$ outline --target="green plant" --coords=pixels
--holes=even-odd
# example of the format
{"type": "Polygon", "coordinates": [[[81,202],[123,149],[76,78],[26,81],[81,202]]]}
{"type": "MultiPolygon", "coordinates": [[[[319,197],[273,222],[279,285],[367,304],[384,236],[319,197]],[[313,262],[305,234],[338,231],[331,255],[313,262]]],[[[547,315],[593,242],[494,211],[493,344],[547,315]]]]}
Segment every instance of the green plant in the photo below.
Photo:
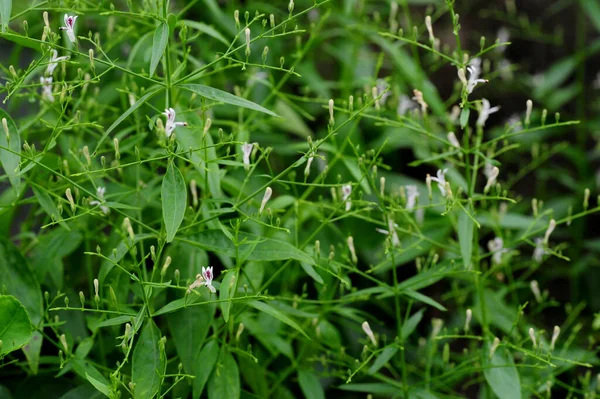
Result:
{"type": "MultiPolygon", "coordinates": [[[[348,396],[423,398],[476,396],[505,398],[596,395],[597,382],[590,372],[598,363],[591,323],[581,301],[562,308],[542,282],[554,280],[545,265],[570,259],[587,271],[594,263],[570,250],[565,228],[600,210],[589,205],[591,193],[586,187],[549,206],[516,186],[531,173],[541,176],[547,159],[567,151],[564,141],[541,146],[530,141],[585,127],[552,111],[566,104],[553,97],[541,112],[527,99],[510,123],[498,123],[495,107],[479,93],[510,79],[503,52],[509,40],[464,37],[455,1],[434,2],[424,11],[408,2],[290,1],[287,10],[271,4],[196,0],[174,5],[165,0],[134,2],[49,1],[16,3],[0,0],[1,45],[11,51],[1,66],[5,109],[1,109],[0,258],[0,391],[18,397],[55,396],[261,398],[348,396]],[[451,77],[449,94],[443,97],[431,81],[439,70],[451,77]]],[[[537,103],[551,92],[562,98],[578,94],[559,87],[583,60],[576,54],[551,69],[532,92],[537,103]]],[[[597,24],[598,7],[582,2],[597,24]]],[[[564,167],[558,177],[578,186],[564,167]]],[[[504,19],[517,15],[510,2],[504,19]]]]}

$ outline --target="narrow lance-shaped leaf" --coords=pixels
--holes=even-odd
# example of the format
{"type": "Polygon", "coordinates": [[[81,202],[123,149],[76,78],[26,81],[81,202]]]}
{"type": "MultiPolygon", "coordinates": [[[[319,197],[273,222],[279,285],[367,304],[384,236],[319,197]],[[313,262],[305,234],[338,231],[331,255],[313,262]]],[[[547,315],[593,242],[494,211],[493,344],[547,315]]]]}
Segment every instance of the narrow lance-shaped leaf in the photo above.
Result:
{"type": "Polygon", "coordinates": [[[502,347],[498,348],[491,359],[489,359],[489,345],[486,345],[484,368],[484,375],[487,382],[499,399],[512,399],[521,397],[521,391],[519,374],[514,364],[512,354],[506,348],[502,347]]]}
{"type": "Polygon", "coordinates": [[[227,301],[229,298],[234,296],[235,292],[235,283],[236,274],[232,272],[226,274],[222,281],[220,289],[220,295],[219,299],[222,301],[221,306],[223,317],[226,323],[228,322],[230,313],[231,306],[231,302],[227,301]]]}
{"type": "Polygon", "coordinates": [[[7,136],[3,125],[0,128],[0,163],[15,190],[19,190],[20,181],[19,170],[18,170],[21,157],[21,141],[19,132],[13,120],[4,110],[0,109],[0,123],[5,117],[8,130],[9,139],[7,141],[7,136]]]}
{"type": "Polygon", "coordinates": [[[182,84],[177,86],[198,94],[203,97],[213,100],[261,112],[277,117],[279,116],[271,111],[255,103],[245,99],[215,88],[198,84],[182,84]]]}
{"type": "Polygon", "coordinates": [[[134,348],[132,364],[132,380],[135,384],[134,398],[152,398],[158,391],[161,384],[161,375],[164,369],[164,359],[161,358],[159,347],[159,341],[161,337],[159,329],[152,320],[148,320],[144,326],[134,348]]]}
{"type": "Polygon", "coordinates": [[[465,210],[461,210],[458,219],[458,235],[460,247],[461,254],[465,268],[468,269],[471,267],[471,263],[473,243],[473,237],[474,223],[470,216],[466,212],[465,210]]]}
{"type": "Polygon", "coordinates": [[[219,352],[219,346],[216,340],[211,340],[206,344],[198,354],[195,360],[194,374],[196,378],[194,379],[193,386],[193,398],[198,399],[200,396],[209,377],[210,376],[217,361],[219,352]]]}
{"type": "Polygon", "coordinates": [[[232,399],[236,399],[240,398],[241,391],[239,370],[236,362],[231,353],[227,352],[224,356],[222,363],[212,374],[208,386],[208,395],[209,399],[219,399],[223,398],[232,399]]]}
{"type": "Polygon", "coordinates": [[[21,303],[15,297],[6,295],[0,295],[0,341],[2,341],[2,345],[0,348],[0,356],[1,356],[18,349],[26,344],[30,340],[32,333],[31,323],[27,312],[21,303]]]}
{"type": "Polygon", "coordinates": [[[302,329],[297,323],[288,316],[272,306],[263,302],[256,301],[252,301],[247,304],[251,306],[260,311],[270,315],[282,322],[293,328],[302,334],[308,339],[310,340],[310,338],[302,329]]]}
{"type": "Polygon", "coordinates": [[[12,0],[0,0],[0,21],[1,25],[0,27],[0,31],[3,31],[8,30],[8,26],[10,19],[12,7],[12,0]]]}
{"type": "Polygon", "coordinates": [[[171,162],[168,167],[162,183],[161,192],[163,216],[167,235],[166,241],[171,242],[175,236],[177,231],[183,220],[187,203],[187,191],[184,179],[178,168],[171,162]]]}
{"type": "Polygon", "coordinates": [[[166,22],[162,22],[156,29],[153,38],[152,53],[149,72],[151,78],[154,74],[159,62],[163,55],[165,51],[167,44],[169,36],[169,28],[166,22]]]}

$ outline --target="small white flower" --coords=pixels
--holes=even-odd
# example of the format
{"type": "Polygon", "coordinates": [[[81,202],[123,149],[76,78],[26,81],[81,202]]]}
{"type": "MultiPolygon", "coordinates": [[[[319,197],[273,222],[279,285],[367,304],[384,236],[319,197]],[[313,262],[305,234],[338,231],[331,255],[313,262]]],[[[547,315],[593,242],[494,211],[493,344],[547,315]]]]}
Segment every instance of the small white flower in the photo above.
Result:
{"type": "Polygon", "coordinates": [[[366,321],[365,320],[362,324],[362,328],[365,333],[369,338],[375,347],[376,345],[377,347],[377,341],[372,331],[368,322],[366,321]]]}
{"type": "Polygon", "coordinates": [[[471,94],[475,88],[479,83],[488,83],[488,80],[484,79],[478,79],[481,72],[481,61],[479,58],[475,58],[470,61],[469,66],[467,66],[467,70],[469,73],[469,79],[466,78],[465,70],[461,67],[458,71],[458,76],[465,88],[467,92],[467,94],[471,94]]]}
{"type": "Polygon", "coordinates": [[[447,138],[451,145],[456,148],[459,149],[461,148],[460,143],[456,137],[455,133],[454,132],[450,132],[447,134],[447,138]]]}
{"type": "Polygon", "coordinates": [[[177,126],[187,126],[187,122],[177,122],[175,121],[176,115],[176,111],[172,108],[167,108],[163,114],[167,117],[167,119],[165,127],[165,131],[167,138],[170,137],[173,132],[177,126]]]}
{"type": "Polygon", "coordinates": [[[499,346],[500,342],[500,339],[497,337],[495,337],[492,344],[490,348],[489,358],[491,359],[499,346]]]}
{"type": "Polygon", "coordinates": [[[544,240],[539,237],[535,239],[535,247],[533,255],[533,259],[538,263],[541,263],[543,259],[543,256],[549,253],[545,248],[544,244],[544,240]]]}
{"type": "Polygon", "coordinates": [[[460,115],[461,111],[460,107],[456,105],[455,104],[452,108],[451,112],[448,116],[449,119],[453,124],[457,122],[460,115]]]}
{"type": "Polygon", "coordinates": [[[447,173],[448,169],[438,169],[437,173],[437,177],[430,177],[430,180],[434,181],[438,183],[438,188],[440,192],[443,197],[446,197],[447,192],[446,191],[446,185],[445,174],[447,173]]]}
{"type": "Polygon", "coordinates": [[[443,326],[444,322],[442,319],[436,318],[432,318],[431,321],[432,325],[432,329],[431,338],[434,339],[440,332],[443,326]]]}
{"type": "Polygon", "coordinates": [[[379,100],[380,104],[383,106],[390,95],[391,94],[389,90],[385,91],[390,87],[388,83],[383,79],[378,79],[376,83],[377,93],[378,91],[378,96],[381,96],[379,100]]]}
{"type": "Polygon", "coordinates": [[[413,100],[414,100],[420,105],[422,113],[425,114],[428,107],[428,104],[424,101],[423,92],[416,89],[414,89],[413,92],[414,95],[413,100]]]}
{"type": "Polygon", "coordinates": [[[351,254],[351,259],[354,264],[356,264],[358,263],[358,259],[357,257],[355,248],[352,235],[347,238],[347,244],[351,254]]]}
{"type": "Polygon", "coordinates": [[[343,193],[342,199],[345,203],[345,209],[346,211],[350,211],[351,207],[351,201],[350,197],[352,193],[352,188],[351,184],[347,184],[342,186],[342,195],[343,193]]]}
{"type": "Polygon", "coordinates": [[[388,226],[388,230],[378,228],[374,229],[381,234],[390,235],[391,232],[391,242],[394,247],[400,246],[400,241],[396,231],[397,226],[399,225],[394,222],[394,220],[391,215],[389,215],[387,220],[388,226]]]}
{"type": "Polygon", "coordinates": [[[57,57],[58,54],[56,50],[52,50],[52,55],[51,57],[45,73],[46,76],[52,76],[53,73],[55,69],[58,65],[58,63],[69,59],[70,58],[69,56],[65,56],[57,57]]]}
{"type": "Polygon", "coordinates": [[[97,196],[100,200],[94,200],[90,202],[90,205],[99,205],[101,210],[105,215],[109,213],[110,209],[105,205],[105,201],[104,197],[105,193],[105,187],[99,187],[101,186],[97,187],[97,196]]]}
{"type": "Polygon", "coordinates": [[[52,87],[53,78],[51,77],[40,77],[40,82],[43,86],[42,87],[42,97],[47,99],[48,101],[53,102],[55,100],[52,92],[53,86],[52,87]]]}
{"type": "Polygon", "coordinates": [[[411,109],[418,105],[407,96],[405,95],[401,95],[398,102],[397,113],[398,116],[403,116],[411,109]]]}
{"type": "Polygon", "coordinates": [[[536,280],[532,280],[530,283],[530,287],[533,294],[537,302],[540,303],[543,301],[543,298],[540,291],[538,282],[536,280]]]}
{"type": "Polygon", "coordinates": [[[552,337],[551,342],[550,349],[553,350],[555,346],[557,340],[559,336],[561,331],[560,327],[556,325],[554,328],[552,337]]]}
{"type": "Polygon", "coordinates": [[[261,206],[259,210],[259,215],[261,215],[263,213],[265,205],[270,198],[272,194],[272,189],[269,187],[267,187],[261,203],[261,206]]]}
{"type": "Polygon", "coordinates": [[[435,40],[435,38],[432,27],[432,23],[431,16],[427,15],[425,21],[426,26],[429,36],[429,40],[432,42],[436,41],[435,40]]]}
{"type": "Polygon", "coordinates": [[[547,244],[549,240],[550,236],[554,230],[556,226],[556,221],[553,219],[551,219],[545,233],[544,240],[544,244],[547,244]]]}
{"type": "Polygon", "coordinates": [[[70,16],[66,13],[64,16],[64,21],[65,25],[64,27],[60,27],[61,30],[66,30],[67,35],[72,43],[75,43],[76,39],[74,32],[74,27],[76,20],[79,16],[70,16]]]}
{"type": "Polygon", "coordinates": [[[514,132],[518,132],[522,130],[523,129],[520,117],[516,114],[512,114],[507,120],[506,123],[511,129],[514,132]]]}
{"type": "Polygon", "coordinates": [[[470,328],[470,324],[472,317],[472,311],[471,309],[467,309],[466,311],[466,315],[465,326],[464,328],[465,332],[468,332],[470,328]]]}
{"type": "Polygon", "coordinates": [[[408,211],[412,211],[416,205],[416,201],[419,196],[419,192],[417,186],[415,185],[407,185],[406,188],[406,192],[407,197],[406,208],[408,211]]]}
{"type": "Polygon", "coordinates": [[[315,157],[311,156],[309,157],[308,157],[306,165],[304,172],[305,177],[307,177],[310,175],[310,171],[311,165],[315,157]]]}
{"type": "Polygon", "coordinates": [[[209,267],[202,267],[202,273],[196,275],[196,279],[188,288],[188,292],[190,292],[194,289],[201,286],[205,286],[213,293],[217,292],[215,288],[212,284],[212,281],[214,277],[213,272],[213,266],[209,267]]]}
{"type": "Polygon", "coordinates": [[[244,167],[247,171],[248,170],[250,166],[250,157],[252,153],[254,145],[253,143],[245,143],[240,147],[242,148],[243,156],[243,161],[244,167]]]}
{"type": "Polygon", "coordinates": [[[495,166],[493,166],[489,172],[489,175],[487,170],[484,170],[484,172],[488,178],[486,185],[484,188],[484,192],[487,192],[496,182],[496,180],[499,174],[499,168],[495,166]]]}
{"type": "Polygon", "coordinates": [[[533,348],[537,348],[537,343],[535,334],[535,330],[532,328],[530,328],[528,332],[529,332],[529,336],[533,344],[533,348]]]}
{"type": "MultiPolygon", "coordinates": [[[[501,27],[498,31],[497,36],[498,43],[506,43],[510,41],[510,34],[509,30],[505,27],[501,27]]],[[[501,53],[505,51],[507,47],[508,46],[499,46],[494,50],[501,53]]]]}
{"type": "Polygon", "coordinates": [[[488,247],[489,251],[493,253],[492,260],[494,265],[499,265],[502,261],[502,254],[509,252],[509,249],[503,247],[503,239],[499,237],[496,237],[492,240],[488,241],[488,247]]]}
{"type": "Polygon", "coordinates": [[[478,126],[485,126],[485,124],[490,114],[497,112],[500,108],[500,106],[490,107],[490,102],[486,99],[482,99],[481,102],[481,107],[479,111],[479,116],[477,122],[476,122],[478,126]]]}

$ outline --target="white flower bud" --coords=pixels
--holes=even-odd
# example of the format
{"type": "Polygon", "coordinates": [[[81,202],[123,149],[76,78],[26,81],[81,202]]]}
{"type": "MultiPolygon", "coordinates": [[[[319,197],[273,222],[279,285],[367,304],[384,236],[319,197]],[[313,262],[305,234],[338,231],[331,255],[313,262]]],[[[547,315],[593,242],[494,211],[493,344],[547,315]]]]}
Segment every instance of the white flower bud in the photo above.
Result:
{"type": "Polygon", "coordinates": [[[353,263],[357,265],[358,261],[352,236],[349,236],[347,239],[347,244],[351,254],[351,258],[353,263]]]}
{"type": "Polygon", "coordinates": [[[538,283],[536,280],[532,280],[530,284],[530,287],[532,292],[538,303],[541,303],[543,299],[540,291],[538,283]]]}
{"type": "Polygon", "coordinates": [[[492,358],[500,343],[500,341],[498,337],[495,337],[493,341],[492,345],[490,348],[489,358],[491,359],[492,358]]]}
{"type": "Polygon", "coordinates": [[[530,123],[530,119],[532,110],[533,103],[532,105],[532,100],[528,99],[526,103],[526,111],[525,124],[526,128],[530,123]]]}
{"type": "Polygon", "coordinates": [[[551,219],[548,226],[546,231],[544,237],[543,243],[546,244],[548,243],[550,236],[554,230],[556,226],[556,221],[553,219],[551,219]]]}
{"type": "Polygon", "coordinates": [[[556,325],[554,328],[554,329],[551,341],[550,349],[553,350],[554,350],[556,342],[560,334],[561,329],[560,328],[560,327],[556,325]]]}
{"type": "Polygon", "coordinates": [[[375,347],[376,345],[377,347],[377,341],[372,331],[368,322],[366,321],[365,320],[362,324],[362,328],[365,333],[369,338],[375,347]]]}
{"type": "Polygon", "coordinates": [[[334,103],[333,99],[330,99],[328,104],[329,106],[329,113],[330,119],[329,123],[333,126],[335,124],[334,113],[334,103]]]}
{"type": "Polygon", "coordinates": [[[267,187],[264,194],[259,211],[259,215],[261,215],[263,212],[264,208],[266,204],[270,198],[272,194],[272,189],[269,187],[267,187]]]}
{"type": "Polygon", "coordinates": [[[426,26],[429,36],[430,43],[435,41],[435,37],[433,33],[431,16],[427,15],[429,16],[426,16],[425,21],[426,26]]]}
{"type": "Polygon", "coordinates": [[[464,326],[465,333],[467,333],[468,332],[470,328],[470,324],[472,317],[472,311],[471,309],[467,309],[466,312],[465,328],[464,326]]]}
{"type": "Polygon", "coordinates": [[[537,344],[536,340],[535,331],[533,328],[530,328],[528,332],[529,332],[529,336],[532,342],[533,346],[533,348],[537,348],[537,344]]]}

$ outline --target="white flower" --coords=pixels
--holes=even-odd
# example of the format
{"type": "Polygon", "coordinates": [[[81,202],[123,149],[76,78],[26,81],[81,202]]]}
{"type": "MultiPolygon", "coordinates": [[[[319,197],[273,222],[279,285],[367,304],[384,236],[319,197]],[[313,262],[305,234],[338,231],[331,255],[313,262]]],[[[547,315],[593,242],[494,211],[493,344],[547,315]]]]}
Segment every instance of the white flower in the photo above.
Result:
{"type": "Polygon", "coordinates": [[[536,340],[535,331],[533,328],[530,328],[528,332],[529,332],[529,336],[532,342],[533,346],[533,348],[537,348],[537,344],[536,340]]]}
{"type": "Polygon", "coordinates": [[[56,50],[52,50],[52,55],[49,63],[46,70],[45,75],[48,76],[52,76],[53,73],[59,62],[67,60],[71,57],[65,56],[57,57],[58,54],[56,50]]]}
{"type": "Polygon", "coordinates": [[[400,241],[396,231],[396,229],[398,226],[394,221],[394,220],[391,215],[389,215],[387,220],[388,226],[388,230],[378,228],[374,229],[379,233],[389,235],[391,234],[391,241],[392,245],[396,247],[400,246],[400,241]]]}
{"type": "Polygon", "coordinates": [[[213,293],[217,292],[215,288],[212,284],[212,281],[214,277],[213,272],[213,267],[202,267],[202,273],[196,275],[196,279],[188,288],[188,292],[190,292],[194,289],[201,286],[205,286],[213,293]]]}
{"type": "Polygon", "coordinates": [[[377,347],[377,341],[372,331],[368,322],[366,321],[365,320],[362,324],[362,328],[365,333],[369,338],[375,347],[376,345],[377,347]]]}
{"type": "Polygon", "coordinates": [[[467,81],[465,74],[465,70],[461,68],[458,70],[458,74],[459,78],[465,87],[468,94],[471,94],[475,87],[480,83],[488,83],[488,80],[484,79],[478,79],[481,72],[481,61],[479,58],[475,58],[470,61],[469,66],[467,66],[467,70],[469,73],[469,77],[467,81]]]}
{"type": "Polygon", "coordinates": [[[486,185],[484,188],[484,192],[487,192],[494,185],[499,174],[499,168],[495,166],[492,167],[491,170],[488,170],[487,167],[488,164],[486,164],[486,168],[484,172],[488,178],[486,185]]]}
{"type": "Polygon", "coordinates": [[[555,326],[554,328],[550,346],[551,350],[553,350],[555,346],[557,340],[560,334],[560,330],[561,331],[559,326],[555,326]]]}
{"type": "Polygon", "coordinates": [[[437,173],[437,177],[430,177],[431,180],[437,182],[438,184],[438,188],[440,191],[442,196],[446,198],[446,185],[445,174],[447,173],[448,169],[438,169],[437,173]]]}
{"type": "Polygon", "coordinates": [[[40,77],[40,82],[43,86],[42,87],[42,97],[47,99],[48,101],[53,102],[54,102],[54,97],[52,91],[52,86],[53,78],[51,77],[40,77]]]}
{"type": "Polygon", "coordinates": [[[165,132],[167,137],[170,137],[173,132],[177,126],[187,126],[187,123],[183,122],[175,122],[176,114],[175,110],[172,108],[167,108],[163,114],[167,117],[167,119],[165,127],[165,132]]]}
{"type": "Polygon", "coordinates": [[[503,238],[497,237],[492,240],[488,241],[488,247],[489,251],[493,253],[492,260],[494,265],[499,265],[502,261],[502,254],[509,252],[509,249],[503,247],[503,238]]]}
{"type": "Polygon", "coordinates": [[[543,256],[549,253],[550,252],[547,252],[544,246],[544,240],[539,237],[535,239],[535,249],[533,254],[533,258],[537,263],[541,263],[543,259],[543,256]]]}
{"type": "Polygon", "coordinates": [[[409,110],[415,107],[417,104],[413,101],[407,96],[405,95],[401,95],[398,102],[397,113],[397,115],[402,116],[404,116],[407,112],[409,110]]]}
{"type": "Polygon", "coordinates": [[[350,197],[352,193],[352,188],[351,184],[347,184],[342,186],[342,195],[343,193],[342,199],[345,203],[345,210],[348,211],[351,209],[351,201],[350,197]]]}
{"type": "Polygon", "coordinates": [[[313,162],[314,158],[315,157],[311,156],[307,159],[307,163],[304,172],[305,177],[308,177],[310,174],[310,170],[312,162],[313,162]]]}
{"type": "Polygon", "coordinates": [[[243,156],[243,161],[244,167],[247,171],[248,170],[250,166],[250,157],[252,153],[254,145],[253,143],[245,143],[240,147],[242,148],[243,156]]]}
{"type": "Polygon", "coordinates": [[[456,137],[455,133],[454,132],[450,132],[447,134],[447,138],[451,145],[456,148],[459,149],[461,148],[460,143],[456,137]]]}
{"type": "Polygon", "coordinates": [[[378,83],[376,85],[378,96],[382,96],[379,99],[379,103],[383,106],[390,95],[390,91],[385,91],[389,88],[389,84],[383,79],[378,79],[376,83],[378,83]]]}
{"type": "Polygon", "coordinates": [[[70,16],[66,13],[64,16],[64,21],[65,25],[64,27],[60,27],[61,30],[66,30],[67,35],[72,43],[75,43],[76,39],[74,32],[74,27],[76,20],[79,16],[70,16]]]}
{"type": "Polygon", "coordinates": [[[261,215],[267,202],[270,198],[272,194],[272,189],[269,187],[267,187],[261,203],[261,206],[259,210],[259,215],[261,215]]]}
{"type": "Polygon", "coordinates": [[[101,210],[105,215],[109,213],[110,212],[109,208],[105,205],[105,201],[104,197],[105,193],[105,187],[103,187],[99,186],[98,188],[97,186],[97,196],[100,200],[94,200],[90,202],[90,205],[99,205],[101,210]]]}
{"type": "Polygon", "coordinates": [[[556,221],[553,219],[551,219],[545,233],[544,240],[544,244],[547,244],[549,240],[550,236],[554,230],[556,226],[556,221]]]}
{"type": "Polygon", "coordinates": [[[357,257],[355,248],[352,235],[347,238],[347,244],[351,254],[351,259],[354,264],[356,264],[358,263],[358,259],[357,257]]]}
{"type": "Polygon", "coordinates": [[[490,114],[497,112],[500,108],[500,106],[490,107],[490,102],[486,99],[482,99],[481,102],[481,107],[479,111],[479,116],[477,121],[477,125],[482,127],[486,125],[485,124],[490,114]]]}
{"type": "Polygon", "coordinates": [[[512,114],[507,120],[506,123],[512,130],[514,132],[518,132],[522,130],[522,125],[520,117],[516,114],[512,114]]]}
{"type": "Polygon", "coordinates": [[[428,107],[428,104],[424,101],[423,92],[416,89],[414,89],[413,92],[414,95],[413,100],[414,100],[420,105],[422,113],[425,114],[428,107]]]}
{"type": "Polygon", "coordinates": [[[416,204],[416,200],[419,196],[419,192],[417,186],[415,185],[408,185],[406,186],[407,196],[406,208],[409,212],[413,210],[416,204]]]}
{"type": "MultiPolygon", "coordinates": [[[[501,43],[506,43],[510,41],[510,34],[509,30],[505,27],[501,27],[498,31],[497,36],[498,43],[503,44],[501,43]]],[[[506,50],[506,46],[500,46],[495,49],[495,51],[502,53],[506,50]]]]}

